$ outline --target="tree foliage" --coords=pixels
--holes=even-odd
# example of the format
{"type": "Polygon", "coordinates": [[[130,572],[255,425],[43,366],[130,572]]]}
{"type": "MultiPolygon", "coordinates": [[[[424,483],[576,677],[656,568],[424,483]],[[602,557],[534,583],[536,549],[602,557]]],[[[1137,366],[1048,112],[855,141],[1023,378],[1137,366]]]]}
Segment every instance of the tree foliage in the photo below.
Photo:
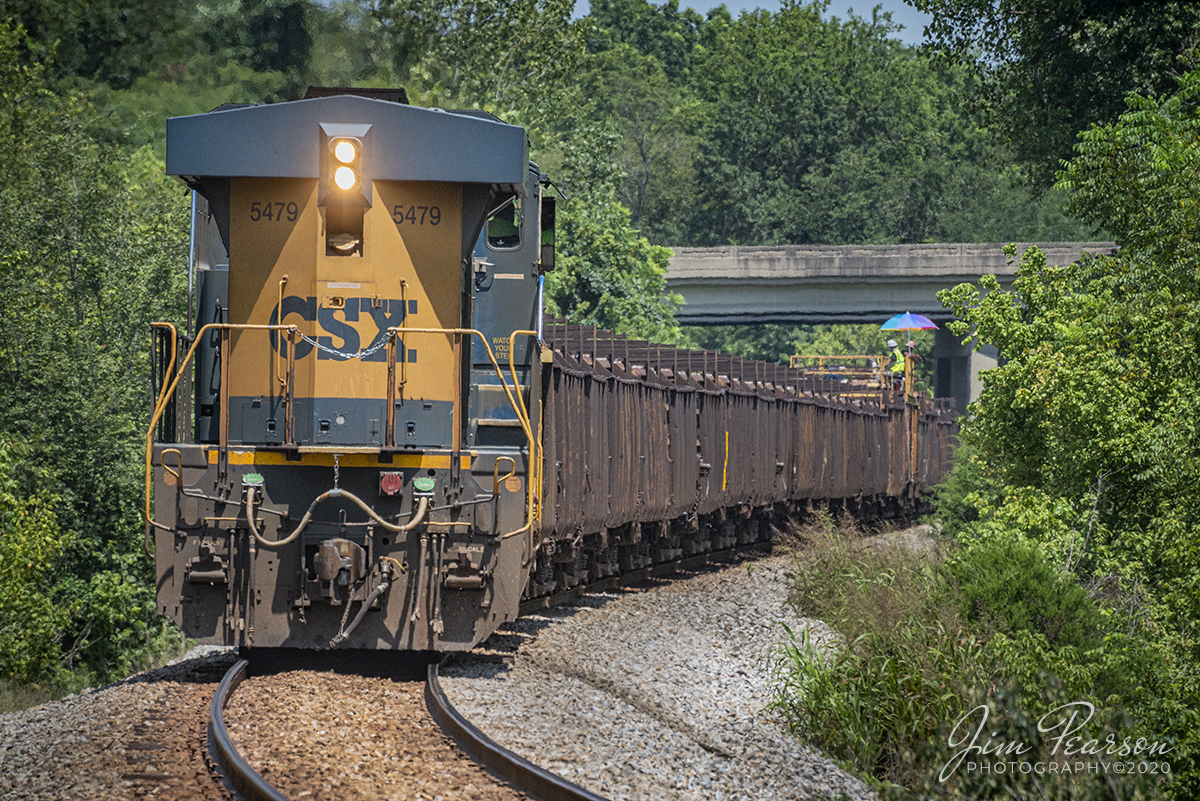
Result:
{"type": "Polygon", "coordinates": [[[392,50],[397,75],[405,78],[417,97],[428,97],[430,105],[445,105],[445,100],[475,104],[525,125],[544,127],[583,47],[579,27],[569,22],[574,3],[566,0],[459,0],[373,0],[373,15],[390,38],[398,40],[392,50]]]}
{"type": "MultiPolygon", "coordinates": [[[[143,632],[154,610],[150,565],[140,554],[137,454],[148,415],[145,402],[148,379],[147,325],[152,319],[179,318],[186,239],[186,196],[165,178],[162,165],[147,148],[127,157],[90,139],[89,106],[77,98],[54,97],[47,88],[45,68],[21,65],[22,30],[0,26],[0,93],[13,100],[0,111],[0,364],[0,403],[6,411],[0,426],[0,440],[21,443],[20,458],[9,456],[3,466],[13,524],[4,531],[6,547],[29,550],[32,535],[49,544],[37,547],[36,569],[58,577],[39,588],[67,617],[56,638],[60,657],[106,676],[145,648],[143,632]]],[[[55,679],[44,658],[33,662],[0,663],[0,673],[31,679],[55,679]]]]}
{"type": "Polygon", "coordinates": [[[151,3],[128,0],[4,0],[0,4],[0,17],[11,25],[23,28],[27,35],[18,55],[23,63],[50,66],[53,77],[76,76],[124,87],[160,64],[169,62],[180,54],[192,5],[189,0],[166,0],[151,3]]]}
{"type": "Polygon", "coordinates": [[[1200,462],[1200,364],[1200,306],[1199,183],[1200,72],[1183,75],[1174,94],[1165,99],[1131,96],[1127,111],[1112,123],[1094,126],[1081,135],[1074,158],[1058,176],[1079,213],[1112,232],[1121,251],[1063,267],[1051,266],[1035,248],[1024,252],[1011,292],[1000,290],[993,277],[940,294],[959,319],[954,331],[998,347],[1003,365],[984,374],[984,389],[961,436],[1002,490],[975,497],[979,518],[972,535],[987,538],[1017,536],[1041,543],[1053,559],[1113,602],[1109,628],[1169,643],[1166,665],[1143,680],[1154,689],[1141,698],[1138,711],[1146,722],[1176,734],[1182,742],[1175,770],[1185,773],[1180,797],[1192,797],[1200,783],[1196,726],[1200,717],[1200,645],[1193,627],[1200,609],[1200,462]]]}
{"type": "MultiPolygon", "coordinates": [[[[567,145],[564,163],[564,183],[573,191],[558,219],[558,234],[562,252],[555,270],[547,276],[546,293],[548,310],[579,324],[593,324],[628,335],[659,341],[673,341],[679,333],[674,319],[674,307],[681,299],[666,292],[666,271],[671,251],[651,244],[629,227],[629,212],[616,201],[617,168],[606,157],[606,143],[595,144],[584,141],[567,145]]],[[[604,140],[605,133],[593,130],[586,133],[604,140]]]]}
{"type": "MultiPolygon", "coordinates": [[[[668,0],[659,7],[645,0],[596,0],[591,3],[588,17],[593,26],[588,39],[589,53],[598,54],[614,50],[632,49],[654,60],[672,82],[681,82],[687,78],[693,65],[697,48],[713,29],[705,18],[690,8],[680,10],[678,0],[668,0]]],[[[720,7],[709,14],[709,19],[730,20],[729,12],[720,7]]]]}
{"type": "Polygon", "coordinates": [[[934,18],[926,30],[934,46],[957,62],[969,64],[981,80],[978,99],[1002,137],[1013,143],[1017,155],[1029,166],[1029,174],[1045,186],[1052,182],[1061,161],[1070,157],[1077,133],[1094,123],[1116,120],[1128,92],[1169,94],[1177,77],[1196,64],[1196,49],[1200,41],[1200,6],[1188,1],[1143,3],[1132,0],[1008,0],[998,3],[987,0],[913,0],[913,5],[934,18]]]}
{"type": "Polygon", "coordinates": [[[708,106],[696,168],[697,199],[686,208],[690,245],[993,241],[1020,227],[1035,228],[1040,200],[1015,184],[1004,169],[1004,153],[989,146],[975,118],[963,112],[961,98],[972,86],[964,69],[938,67],[928,57],[890,37],[895,28],[886,14],[840,21],[822,19],[825,4],[784,2],[776,15],[760,10],[723,25],[697,57],[695,88],[708,106]]]}
{"type": "Polygon", "coordinates": [[[697,193],[693,165],[699,142],[697,131],[706,109],[689,89],[672,82],[660,61],[625,44],[589,57],[590,68],[579,78],[580,94],[589,100],[588,117],[607,121],[615,136],[611,157],[618,171],[617,198],[630,212],[630,224],[656,243],[679,243],[688,237],[678,210],[691,206],[697,193]]]}
{"type": "Polygon", "coordinates": [[[62,640],[74,610],[54,595],[54,568],[67,542],[54,511],[62,500],[43,490],[32,496],[23,492],[13,475],[20,449],[11,442],[0,440],[0,678],[21,681],[39,679],[56,672],[62,650],[62,640]]]}

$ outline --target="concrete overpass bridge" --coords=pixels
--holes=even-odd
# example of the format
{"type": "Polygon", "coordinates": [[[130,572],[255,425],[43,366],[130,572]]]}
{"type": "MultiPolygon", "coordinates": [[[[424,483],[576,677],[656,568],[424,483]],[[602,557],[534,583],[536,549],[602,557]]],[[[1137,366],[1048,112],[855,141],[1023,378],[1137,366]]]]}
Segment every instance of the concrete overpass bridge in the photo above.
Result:
{"type": "MultiPolygon", "coordinates": [[[[937,291],[965,282],[976,282],[983,274],[995,274],[1004,288],[1010,287],[1016,267],[1008,264],[999,244],[872,245],[676,248],[667,275],[668,289],[683,296],[686,302],[676,315],[682,325],[882,323],[891,316],[908,311],[924,314],[940,324],[951,319],[936,298],[937,291]]],[[[978,371],[996,365],[995,353],[975,352],[941,328],[935,334],[936,395],[956,397],[961,412],[979,391],[978,371]]],[[[1083,252],[1108,253],[1116,247],[1110,242],[1056,243],[1018,243],[1018,253],[1035,244],[1046,254],[1049,263],[1063,265],[1076,261],[1083,252]]]]}

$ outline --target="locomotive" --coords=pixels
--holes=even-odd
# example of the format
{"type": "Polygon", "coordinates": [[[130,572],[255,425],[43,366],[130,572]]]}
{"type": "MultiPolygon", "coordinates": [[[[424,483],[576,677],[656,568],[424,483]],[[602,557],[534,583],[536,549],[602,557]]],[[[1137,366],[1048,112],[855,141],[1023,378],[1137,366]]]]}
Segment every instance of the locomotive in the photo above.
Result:
{"type": "Polygon", "coordinates": [[[844,399],[783,366],[741,362],[715,354],[666,348],[542,317],[543,280],[554,267],[555,197],[530,155],[525,131],[483,112],[417,108],[398,90],[311,90],[303,101],[231,107],[167,121],[167,170],[193,189],[188,325],[154,323],[154,408],[146,445],[146,544],[156,561],[158,610],[199,642],[253,647],[466,651],[517,615],[522,600],[622,571],[766,537],[772,520],[816,499],[886,513],[912,505],[945,468],[953,432],[953,410],[910,398],[844,399]]]}

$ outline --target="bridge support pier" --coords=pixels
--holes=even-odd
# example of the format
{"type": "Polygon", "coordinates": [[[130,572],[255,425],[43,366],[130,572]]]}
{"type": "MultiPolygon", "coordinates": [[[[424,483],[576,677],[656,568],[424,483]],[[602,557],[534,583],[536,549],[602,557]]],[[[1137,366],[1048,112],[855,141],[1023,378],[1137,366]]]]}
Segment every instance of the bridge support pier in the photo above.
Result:
{"type": "Polygon", "coordinates": [[[963,346],[961,340],[943,327],[935,332],[935,396],[940,397],[954,397],[959,413],[965,415],[968,403],[978,398],[982,388],[978,372],[998,365],[998,352],[994,346],[987,346],[976,352],[973,341],[963,346]]]}

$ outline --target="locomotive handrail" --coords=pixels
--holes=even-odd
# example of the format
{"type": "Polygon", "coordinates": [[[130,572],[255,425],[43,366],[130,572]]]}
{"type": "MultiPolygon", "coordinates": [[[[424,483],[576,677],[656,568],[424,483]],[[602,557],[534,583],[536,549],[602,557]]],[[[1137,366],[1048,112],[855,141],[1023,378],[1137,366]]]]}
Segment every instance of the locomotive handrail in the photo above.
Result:
{"type": "MultiPolygon", "coordinates": [[[[528,560],[522,567],[528,566],[534,560],[535,544],[534,540],[535,530],[535,517],[539,531],[541,520],[541,499],[539,494],[535,499],[535,487],[540,494],[543,484],[544,460],[540,452],[541,446],[539,441],[536,454],[531,447],[529,473],[527,477],[529,506],[528,521],[525,527],[505,535],[505,538],[519,534],[528,529],[529,534],[528,551],[528,560]]],[[[519,383],[516,374],[514,338],[519,335],[530,336],[537,342],[540,338],[536,330],[515,330],[510,334],[509,345],[509,360],[510,372],[515,386],[519,388],[519,383]]],[[[521,406],[519,416],[523,416],[527,426],[532,430],[528,411],[524,405],[524,399],[518,390],[516,397],[521,406]]],[[[539,423],[539,436],[542,430],[539,423]]]]}
{"type": "MultiPolygon", "coordinates": [[[[175,325],[170,323],[153,322],[150,329],[166,329],[170,335],[170,358],[163,374],[163,382],[159,389],[159,393],[155,403],[155,410],[158,415],[160,406],[164,408],[171,393],[164,393],[168,377],[172,375],[177,355],[178,334],[175,325]]],[[[154,424],[157,425],[157,417],[154,424]]]]}
{"type": "MultiPolygon", "coordinates": [[[[202,340],[203,334],[210,330],[258,330],[295,332],[295,325],[264,325],[252,324],[208,323],[198,330],[189,349],[169,385],[164,381],[147,431],[145,465],[145,506],[144,513],[147,523],[144,546],[147,556],[152,555],[150,548],[150,535],[152,528],[168,531],[174,530],[169,527],[159,523],[153,519],[151,495],[153,479],[153,438],[154,432],[171,396],[177,388],[179,382],[202,340]]],[[[173,323],[153,322],[150,327],[168,329],[172,335],[172,342],[176,342],[177,330],[173,323]]],[[[222,381],[220,390],[223,396],[227,389],[226,382],[222,381]]],[[[175,355],[173,351],[170,367],[174,367],[175,355]]],[[[289,370],[293,369],[291,357],[289,352],[289,370]]],[[[222,403],[223,411],[228,404],[222,403]]]]}
{"type": "MultiPolygon", "coordinates": [[[[530,421],[523,402],[518,391],[515,399],[485,335],[477,329],[463,328],[424,328],[388,327],[389,336],[395,337],[402,333],[433,333],[477,336],[485,350],[526,437],[528,444],[530,464],[527,473],[527,495],[526,526],[504,534],[500,539],[506,539],[526,532],[530,532],[529,559],[533,558],[533,535],[540,510],[535,501],[534,478],[541,479],[536,469],[541,460],[541,444],[535,440],[530,421]]],[[[512,339],[519,335],[538,336],[536,331],[518,330],[511,333],[509,346],[510,366],[514,384],[519,388],[516,372],[512,339]]],[[[456,387],[456,393],[461,397],[461,387],[456,387]]],[[[394,359],[394,350],[388,357],[394,359]]]]}

